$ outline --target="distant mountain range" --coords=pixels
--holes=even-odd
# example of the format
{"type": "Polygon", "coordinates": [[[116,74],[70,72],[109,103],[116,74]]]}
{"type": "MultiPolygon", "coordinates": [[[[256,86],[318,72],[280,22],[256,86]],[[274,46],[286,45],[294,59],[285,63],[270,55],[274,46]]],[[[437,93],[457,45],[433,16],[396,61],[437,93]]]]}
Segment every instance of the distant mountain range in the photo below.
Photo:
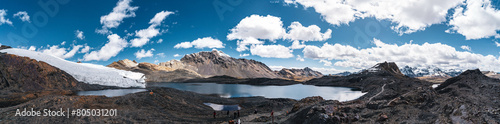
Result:
{"type": "Polygon", "coordinates": [[[221,51],[215,50],[211,51],[205,51],[186,55],[179,60],[171,60],[166,62],[162,62],[158,64],[153,64],[144,62],[140,63],[126,59],[114,62],[106,66],[118,69],[144,73],[147,76],[146,81],[151,82],[180,82],[188,80],[218,76],[227,76],[240,79],[253,78],[285,79],[299,81],[304,81],[315,78],[322,77],[322,74],[307,67],[303,69],[288,69],[284,68],[279,71],[273,71],[265,64],[261,62],[253,60],[240,58],[239,59],[231,57],[221,51]],[[182,72],[182,74],[178,73],[182,72]]]}
{"type": "Polygon", "coordinates": [[[453,69],[445,70],[434,66],[420,67],[416,68],[418,67],[416,67],[405,66],[399,70],[404,74],[410,77],[446,77],[448,76],[453,77],[458,76],[461,72],[462,74],[463,70],[453,69]]]}
{"type": "MultiPolygon", "coordinates": [[[[461,72],[462,74],[463,70],[453,69],[445,70],[434,66],[422,67],[415,67],[405,66],[401,68],[399,68],[399,70],[400,72],[405,75],[411,77],[453,77],[458,76],[461,72]]],[[[341,73],[333,74],[331,75],[338,76],[347,76],[353,74],[359,73],[365,71],[376,71],[375,68],[371,67],[373,68],[364,69],[358,72],[350,72],[346,71],[341,73]]]]}

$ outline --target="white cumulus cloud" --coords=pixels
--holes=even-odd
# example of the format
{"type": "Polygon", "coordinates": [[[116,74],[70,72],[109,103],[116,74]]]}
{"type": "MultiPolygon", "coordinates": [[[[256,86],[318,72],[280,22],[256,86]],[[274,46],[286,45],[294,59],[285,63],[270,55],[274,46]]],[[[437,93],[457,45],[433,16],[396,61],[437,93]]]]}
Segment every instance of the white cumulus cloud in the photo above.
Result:
{"type": "Polygon", "coordinates": [[[21,11],[17,12],[17,13],[13,15],[13,17],[17,17],[24,22],[31,22],[30,19],[30,17],[26,11],[21,11]]]}
{"type": "Polygon", "coordinates": [[[331,36],[332,31],[331,29],[327,29],[327,31],[323,33],[321,33],[320,28],[316,25],[311,25],[307,27],[302,26],[302,24],[298,22],[292,22],[292,24],[287,28],[290,29],[287,34],[284,35],[284,39],[296,40],[307,41],[324,41],[330,38],[331,36]]]}
{"type": "Polygon", "coordinates": [[[252,15],[248,17],[246,17],[239,22],[237,26],[230,30],[231,31],[227,36],[228,40],[243,39],[251,38],[262,39],[266,39],[273,40],[282,38],[283,34],[287,33],[283,27],[283,23],[279,17],[277,17],[269,15],[265,16],[256,15],[252,15]]]}
{"type": "Polygon", "coordinates": [[[83,31],[77,30],[75,31],[75,35],[78,39],[82,40],[86,37],[83,35],[83,31]]]}
{"type": "Polygon", "coordinates": [[[333,25],[337,25],[346,24],[355,20],[360,13],[360,12],[354,10],[353,6],[351,5],[345,4],[347,3],[343,0],[286,0],[285,2],[289,3],[300,4],[304,6],[304,8],[308,8],[313,7],[316,12],[321,14],[322,18],[327,22],[333,25]]]}
{"type": "Polygon", "coordinates": [[[153,55],[153,53],[154,49],[149,49],[151,50],[146,51],[143,49],[140,50],[133,54],[135,55],[137,59],[139,59],[147,57],[152,57],[153,55]]]}
{"type": "Polygon", "coordinates": [[[163,41],[163,39],[159,39],[156,43],[162,43],[163,41]]]}
{"type": "Polygon", "coordinates": [[[324,63],[324,66],[331,66],[332,64],[332,62],[331,62],[323,59],[318,62],[323,63],[324,63]]]}
{"type": "Polygon", "coordinates": [[[193,47],[198,49],[209,48],[224,48],[224,45],[220,40],[212,38],[213,37],[205,37],[203,38],[199,38],[191,42],[182,42],[175,45],[174,48],[189,48],[193,47]]]}
{"type": "Polygon", "coordinates": [[[267,58],[290,58],[295,56],[292,54],[292,50],[291,50],[287,47],[280,45],[253,45],[255,46],[251,46],[250,51],[252,55],[255,55],[267,58]]]}
{"type": "Polygon", "coordinates": [[[174,12],[166,11],[162,11],[158,13],[150,20],[149,24],[156,25],[160,25],[166,17],[172,14],[174,14],[174,12]]]}
{"type": "Polygon", "coordinates": [[[410,65],[408,66],[418,67],[437,66],[446,69],[471,69],[478,68],[485,70],[500,71],[500,60],[492,55],[484,55],[468,52],[470,51],[457,51],[455,48],[445,44],[437,43],[429,44],[431,43],[417,44],[405,44],[401,45],[391,44],[387,44],[377,39],[373,39],[375,47],[362,49],[358,49],[348,45],[343,45],[337,44],[331,45],[327,43],[320,47],[314,46],[306,46],[303,51],[304,57],[309,58],[323,60],[338,60],[332,65],[344,67],[351,67],[357,69],[362,69],[370,67],[380,62],[389,61],[396,62],[399,66],[410,65]]]}
{"type": "Polygon", "coordinates": [[[269,15],[265,16],[255,15],[250,16],[246,17],[239,22],[235,27],[231,29],[229,34],[227,36],[227,40],[238,40],[237,42],[238,48],[237,46],[237,51],[243,51],[248,50],[248,45],[255,44],[262,44],[265,42],[258,39],[266,40],[270,40],[272,41],[277,39],[281,39],[286,32],[283,27],[283,23],[279,17],[269,15]]]}
{"type": "Polygon", "coordinates": [[[464,45],[460,47],[462,48],[461,49],[469,51],[471,51],[471,48],[468,46],[464,45]]]}
{"type": "Polygon", "coordinates": [[[95,60],[99,61],[101,60],[106,61],[115,56],[120,52],[126,47],[127,47],[128,43],[125,39],[119,38],[121,37],[116,34],[111,34],[113,35],[108,35],[108,41],[101,49],[97,51],[93,51],[84,55],[84,61],[90,61],[95,60]]]}
{"type": "MultiPolygon", "coordinates": [[[[54,45],[46,49],[40,49],[39,51],[45,54],[47,54],[55,56],[63,59],[70,58],[74,56],[76,52],[78,52],[81,47],[84,47],[81,45],[74,45],[72,49],[68,49],[61,47],[61,49],[58,45],[54,45]]],[[[30,47],[29,49],[30,50],[35,50],[30,47]]]]}
{"type": "Polygon", "coordinates": [[[297,40],[293,41],[291,46],[289,47],[292,49],[301,49],[305,47],[306,45],[304,43],[297,40]]]}
{"type": "Polygon", "coordinates": [[[91,48],[85,44],[84,46],[79,53],[85,53],[89,52],[91,48]]]}
{"type": "Polygon", "coordinates": [[[149,42],[151,38],[152,38],[161,34],[160,30],[161,29],[157,28],[167,16],[172,14],[175,12],[164,11],[162,11],[158,13],[150,20],[149,24],[152,24],[146,29],[142,29],[138,31],[136,29],[135,34],[135,35],[137,38],[132,39],[131,42],[131,46],[134,47],[141,47],[149,42]]]}
{"type": "Polygon", "coordinates": [[[235,27],[230,30],[230,32],[227,36],[227,40],[237,40],[237,46],[236,50],[240,52],[244,51],[249,50],[248,46],[257,45],[264,45],[266,40],[270,41],[274,41],[278,39],[290,40],[294,41],[294,45],[290,47],[293,49],[299,49],[304,47],[304,45],[299,43],[299,41],[325,41],[331,37],[331,30],[329,29],[322,33],[320,28],[316,25],[311,25],[306,27],[298,22],[294,22],[288,27],[289,31],[287,32],[283,25],[281,18],[269,15],[265,16],[255,15],[251,15],[241,20],[235,27]]]}
{"type": "Polygon", "coordinates": [[[296,60],[299,61],[305,61],[305,59],[299,55],[298,54],[296,60]]]}
{"type": "Polygon", "coordinates": [[[12,24],[12,22],[6,17],[7,13],[7,10],[3,9],[0,9],[0,25],[5,24],[13,25],[12,24]]]}
{"type": "Polygon", "coordinates": [[[137,38],[132,39],[131,42],[132,47],[140,47],[146,44],[150,41],[150,39],[160,34],[160,33],[159,29],[154,26],[151,26],[146,29],[142,29],[138,31],[135,31],[135,35],[137,38]]]}
{"type": "Polygon", "coordinates": [[[165,53],[160,53],[156,54],[156,55],[162,58],[166,57],[165,56],[165,53]]]}
{"type": "Polygon", "coordinates": [[[241,57],[245,57],[250,55],[246,53],[238,55],[241,57]]]}
{"type": "Polygon", "coordinates": [[[452,9],[462,3],[463,0],[442,0],[438,1],[432,0],[286,0],[285,2],[292,4],[299,4],[304,6],[304,8],[313,8],[316,12],[321,14],[322,18],[329,23],[336,26],[343,24],[348,24],[353,21],[367,17],[373,17],[379,20],[388,20],[396,24],[392,29],[400,34],[400,35],[414,32],[422,30],[434,24],[439,24],[445,22],[448,10],[452,9]]]}
{"type": "Polygon", "coordinates": [[[112,12],[106,15],[100,17],[100,22],[103,26],[102,25],[102,29],[97,29],[96,32],[99,33],[104,34],[113,33],[108,29],[118,27],[123,21],[124,18],[136,17],[135,11],[139,8],[135,6],[130,6],[130,2],[131,4],[132,0],[120,0],[113,9],[112,12]]]}
{"type": "Polygon", "coordinates": [[[455,12],[448,23],[453,26],[453,27],[446,31],[449,32],[455,32],[464,35],[468,39],[478,39],[491,37],[493,36],[497,38],[500,37],[500,34],[496,33],[500,30],[500,10],[494,8],[490,0],[466,0],[466,8],[462,7],[458,7],[454,10],[455,12]]]}

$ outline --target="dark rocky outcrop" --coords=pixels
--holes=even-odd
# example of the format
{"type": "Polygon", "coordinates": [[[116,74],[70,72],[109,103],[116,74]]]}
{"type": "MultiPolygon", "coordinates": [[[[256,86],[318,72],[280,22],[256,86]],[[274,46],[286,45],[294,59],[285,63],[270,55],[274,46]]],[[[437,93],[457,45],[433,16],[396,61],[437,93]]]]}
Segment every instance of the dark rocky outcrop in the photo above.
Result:
{"type": "MultiPolygon", "coordinates": [[[[77,89],[77,80],[67,73],[44,62],[40,62],[36,60],[25,57],[20,57],[15,55],[0,53],[0,86],[2,89],[9,88],[9,92],[15,92],[38,91],[52,89],[58,89],[71,90],[77,89]]],[[[1,90],[1,92],[6,90],[1,90]]]]}
{"type": "Polygon", "coordinates": [[[366,69],[360,72],[362,74],[388,74],[396,76],[402,76],[405,74],[402,74],[397,65],[393,62],[382,62],[384,63],[379,63],[372,67],[368,69],[366,69]]]}
{"type": "Polygon", "coordinates": [[[438,99],[447,105],[438,109],[444,110],[450,113],[450,115],[446,115],[440,116],[441,122],[466,123],[500,123],[500,108],[497,107],[500,106],[500,80],[487,77],[478,69],[474,70],[468,70],[456,77],[451,78],[447,80],[434,89],[439,93],[442,98],[438,99]]]}

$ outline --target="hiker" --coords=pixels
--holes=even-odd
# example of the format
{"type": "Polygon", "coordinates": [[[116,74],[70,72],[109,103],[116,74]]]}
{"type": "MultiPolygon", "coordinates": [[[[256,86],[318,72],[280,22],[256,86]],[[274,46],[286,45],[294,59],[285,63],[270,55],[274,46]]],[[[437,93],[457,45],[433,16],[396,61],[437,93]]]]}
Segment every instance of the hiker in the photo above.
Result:
{"type": "Polygon", "coordinates": [[[237,110],[237,116],[240,117],[240,110],[237,110]]]}
{"type": "Polygon", "coordinates": [[[213,114],[214,120],[216,117],[216,111],[214,111],[213,114]]]}
{"type": "Polygon", "coordinates": [[[229,116],[229,109],[227,112],[227,116],[229,116]]]}
{"type": "Polygon", "coordinates": [[[233,118],[236,119],[237,117],[237,113],[235,112],[232,114],[234,115],[233,118]]]}
{"type": "Polygon", "coordinates": [[[272,123],[274,123],[274,111],[272,111],[271,114],[272,123]]]}

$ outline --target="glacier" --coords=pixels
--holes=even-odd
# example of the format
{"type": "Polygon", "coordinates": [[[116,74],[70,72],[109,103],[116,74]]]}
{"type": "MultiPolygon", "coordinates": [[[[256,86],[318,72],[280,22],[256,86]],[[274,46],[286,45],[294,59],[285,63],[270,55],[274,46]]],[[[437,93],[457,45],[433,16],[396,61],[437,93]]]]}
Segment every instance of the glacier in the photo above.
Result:
{"type": "Polygon", "coordinates": [[[11,48],[7,49],[0,50],[0,52],[4,52],[20,56],[28,57],[36,60],[45,62],[66,72],[71,75],[80,82],[91,84],[97,84],[106,86],[129,87],[136,87],[145,88],[145,77],[142,73],[120,70],[99,65],[87,63],[79,63],[68,61],[58,57],[43,53],[39,52],[22,49],[15,48],[11,48]]]}

